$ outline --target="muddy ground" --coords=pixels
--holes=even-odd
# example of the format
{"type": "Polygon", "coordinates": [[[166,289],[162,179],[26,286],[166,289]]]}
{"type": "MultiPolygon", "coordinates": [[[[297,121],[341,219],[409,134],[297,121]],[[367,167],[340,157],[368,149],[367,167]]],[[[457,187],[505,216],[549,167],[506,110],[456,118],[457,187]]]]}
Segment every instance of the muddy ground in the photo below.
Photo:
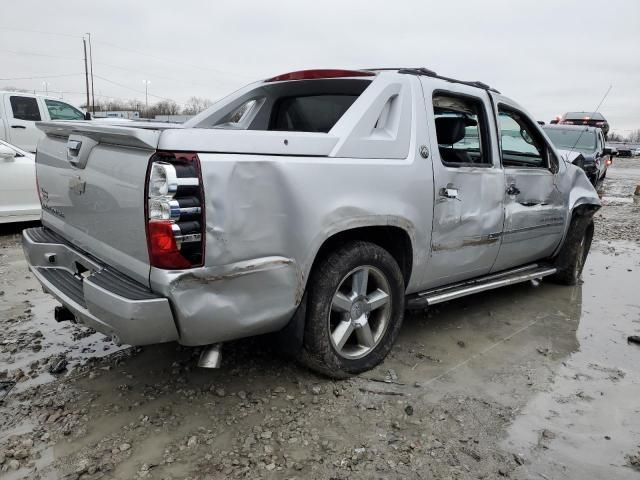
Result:
{"type": "Polygon", "coordinates": [[[435,479],[617,479],[640,478],[640,345],[626,343],[628,335],[640,335],[640,199],[633,200],[634,185],[640,184],[640,159],[618,159],[601,188],[604,206],[597,216],[596,237],[580,287],[563,287],[549,283],[520,285],[471,297],[407,316],[399,340],[387,360],[374,371],[347,381],[335,382],[316,376],[273,352],[268,336],[226,344],[222,370],[196,369],[197,351],[170,344],[141,348],[117,347],[104,337],[83,327],[53,322],[54,301],[42,292],[24,265],[16,226],[0,236],[0,389],[0,479],[213,479],[234,478],[361,479],[380,478],[435,479]]]}

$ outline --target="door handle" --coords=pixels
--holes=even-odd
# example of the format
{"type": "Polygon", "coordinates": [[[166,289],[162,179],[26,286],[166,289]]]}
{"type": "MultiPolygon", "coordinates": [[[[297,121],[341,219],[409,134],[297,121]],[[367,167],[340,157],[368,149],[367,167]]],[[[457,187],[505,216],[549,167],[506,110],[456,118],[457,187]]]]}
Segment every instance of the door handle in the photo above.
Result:
{"type": "Polygon", "coordinates": [[[521,192],[516,186],[515,184],[511,184],[506,191],[507,194],[511,196],[519,195],[521,192]]]}
{"type": "Polygon", "coordinates": [[[452,199],[457,199],[459,193],[457,188],[451,186],[447,186],[440,189],[440,196],[445,198],[452,199]]]}
{"type": "Polygon", "coordinates": [[[20,125],[12,125],[11,128],[20,129],[26,129],[26,126],[20,125]]]}

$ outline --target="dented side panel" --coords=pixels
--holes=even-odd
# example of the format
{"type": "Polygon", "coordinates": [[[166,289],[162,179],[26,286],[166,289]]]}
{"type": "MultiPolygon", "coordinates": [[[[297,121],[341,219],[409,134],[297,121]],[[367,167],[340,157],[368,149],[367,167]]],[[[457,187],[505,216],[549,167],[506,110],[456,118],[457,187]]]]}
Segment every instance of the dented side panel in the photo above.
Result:
{"type": "MultiPolygon", "coordinates": [[[[432,221],[433,186],[430,160],[419,156],[419,146],[427,143],[426,114],[421,104],[414,104],[405,112],[410,118],[406,149],[409,153],[406,159],[367,159],[214,153],[199,153],[206,199],[206,250],[204,267],[182,272],[171,272],[151,268],[151,289],[171,299],[179,330],[181,343],[195,345],[221,341],[278,330],[286,324],[301,301],[316,254],[326,240],[338,232],[366,226],[396,226],[406,231],[412,241],[414,269],[407,286],[408,293],[420,290],[425,285],[423,276],[428,259],[432,221]]],[[[411,78],[412,95],[421,95],[418,79],[411,78]]]]}
{"type": "MultiPolygon", "coordinates": [[[[422,161],[358,162],[344,159],[340,160],[286,157],[263,161],[264,157],[220,154],[200,154],[207,205],[206,250],[205,267],[184,272],[169,272],[152,268],[151,289],[169,297],[174,307],[183,344],[203,344],[277,330],[285,325],[301,300],[315,256],[324,241],[337,232],[363,226],[392,225],[405,229],[414,244],[414,272],[423,273],[431,225],[430,204],[431,199],[430,164],[422,161]]],[[[421,286],[411,278],[407,289],[415,291],[421,286]]]]}
{"type": "Polygon", "coordinates": [[[428,126],[431,143],[434,190],[432,201],[433,215],[432,238],[428,268],[423,273],[424,283],[429,287],[460,281],[488,273],[498,254],[504,217],[503,196],[504,174],[500,164],[495,124],[492,120],[492,110],[487,92],[466,85],[449,83],[443,84],[424,77],[422,81],[425,107],[428,114],[428,126]],[[434,118],[433,95],[447,95],[474,99],[482,104],[486,113],[483,134],[487,134],[483,156],[488,161],[486,166],[467,165],[459,166],[449,166],[441,159],[434,118]],[[452,190],[454,194],[450,198],[444,190],[452,190]]]}
{"type": "Polygon", "coordinates": [[[557,175],[546,169],[534,168],[505,168],[506,181],[505,192],[510,185],[516,186],[520,193],[516,195],[505,194],[505,222],[499,256],[492,271],[498,271],[537,260],[550,257],[560,243],[566,222],[564,196],[557,186],[557,175]]]}

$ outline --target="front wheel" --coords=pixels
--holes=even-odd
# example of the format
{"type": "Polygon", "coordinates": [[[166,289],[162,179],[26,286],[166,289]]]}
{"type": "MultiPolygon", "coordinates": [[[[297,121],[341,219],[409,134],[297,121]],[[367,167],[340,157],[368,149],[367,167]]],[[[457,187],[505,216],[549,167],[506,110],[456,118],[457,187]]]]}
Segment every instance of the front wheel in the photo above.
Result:
{"type": "Polygon", "coordinates": [[[591,247],[594,229],[592,217],[576,216],[572,220],[564,243],[555,261],[557,272],[552,277],[556,282],[567,285],[576,285],[580,280],[586,259],[591,247]]]}
{"type": "Polygon", "coordinates": [[[343,378],[369,370],[381,362],[389,352],[400,330],[404,313],[404,282],[401,270],[392,256],[385,249],[367,242],[357,241],[348,243],[320,260],[309,281],[307,316],[305,325],[304,344],[301,355],[302,362],[315,371],[334,378],[343,378]]]}

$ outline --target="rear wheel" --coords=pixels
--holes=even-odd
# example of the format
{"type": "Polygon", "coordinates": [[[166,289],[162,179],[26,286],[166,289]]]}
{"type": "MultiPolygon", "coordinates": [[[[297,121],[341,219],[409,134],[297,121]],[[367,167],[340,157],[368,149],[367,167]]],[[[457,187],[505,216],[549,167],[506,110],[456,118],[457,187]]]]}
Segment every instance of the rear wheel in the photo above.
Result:
{"type": "Polygon", "coordinates": [[[593,221],[591,217],[577,216],[573,218],[563,246],[555,261],[557,271],[552,278],[556,282],[567,285],[576,285],[580,280],[586,259],[588,255],[592,241],[594,229],[593,221]]]}
{"type": "Polygon", "coordinates": [[[334,378],[343,378],[369,370],[381,362],[389,352],[399,332],[404,314],[404,283],[402,273],[396,261],[388,252],[375,244],[359,241],[348,243],[319,261],[311,276],[308,292],[309,298],[305,327],[304,346],[301,356],[302,362],[315,371],[334,378]]]}

